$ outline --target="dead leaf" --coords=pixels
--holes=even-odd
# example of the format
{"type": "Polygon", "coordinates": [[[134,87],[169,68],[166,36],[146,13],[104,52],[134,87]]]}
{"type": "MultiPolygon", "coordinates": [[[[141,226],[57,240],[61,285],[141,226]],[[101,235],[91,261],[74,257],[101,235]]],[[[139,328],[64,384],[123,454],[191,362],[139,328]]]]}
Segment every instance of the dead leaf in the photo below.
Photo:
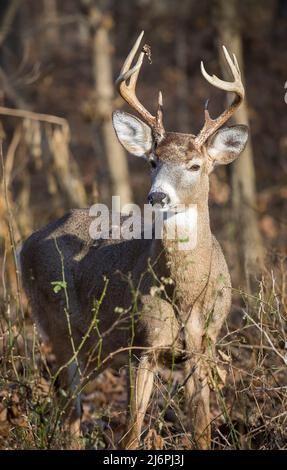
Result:
{"type": "Polygon", "coordinates": [[[260,224],[261,228],[266,236],[271,239],[273,239],[277,237],[278,233],[278,229],[277,225],[275,221],[271,216],[267,215],[266,215],[261,219],[260,224]]]}
{"type": "Polygon", "coordinates": [[[10,428],[10,426],[8,422],[9,421],[4,421],[6,422],[0,422],[0,436],[3,437],[8,437],[10,428]]]}
{"type": "Polygon", "coordinates": [[[7,409],[1,402],[0,404],[0,422],[4,423],[7,419],[7,409]]]}
{"type": "Polygon", "coordinates": [[[231,358],[229,356],[219,349],[218,348],[218,353],[221,357],[223,361],[227,361],[225,362],[229,363],[231,362],[231,358]]]}
{"type": "Polygon", "coordinates": [[[148,450],[162,450],[164,447],[164,442],[163,438],[159,435],[157,433],[155,429],[150,429],[147,435],[144,440],[144,448],[148,450]]]}

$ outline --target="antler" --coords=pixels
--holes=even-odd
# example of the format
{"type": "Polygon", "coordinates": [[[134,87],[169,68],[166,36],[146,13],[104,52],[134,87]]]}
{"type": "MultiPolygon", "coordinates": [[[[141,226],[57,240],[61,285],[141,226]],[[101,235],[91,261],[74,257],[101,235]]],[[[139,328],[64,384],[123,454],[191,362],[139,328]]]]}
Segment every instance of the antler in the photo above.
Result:
{"type": "Polygon", "coordinates": [[[120,72],[120,74],[116,81],[117,89],[124,100],[135,110],[136,110],[145,121],[152,129],[155,137],[161,139],[165,132],[163,124],[162,101],[162,95],[159,91],[158,102],[157,114],[154,116],[140,103],[136,95],[136,86],[139,74],[143,61],[145,55],[144,48],[142,50],[135,65],[131,68],[133,60],[139,48],[144,32],[142,31],[126,59],[120,72]],[[127,83],[128,79],[130,83],[127,83]]]}
{"type": "Polygon", "coordinates": [[[223,81],[214,75],[210,76],[206,71],[203,62],[201,62],[201,71],[203,76],[209,83],[218,88],[228,92],[234,92],[236,95],[232,103],[218,118],[214,119],[211,118],[207,108],[208,104],[208,99],[206,103],[205,116],[205,122],[203,127],[195,139],[194,143],[199,148],[205,143],[208,138],[230,118],[240,105],[244,99],[245,91],[242,83],[240,69],[235,55],[233,53],[233,60],[230,56],[225,46],[223,46],[223,51],[227,62],[233,75],[234,81],[232,82],[223,81]]]}

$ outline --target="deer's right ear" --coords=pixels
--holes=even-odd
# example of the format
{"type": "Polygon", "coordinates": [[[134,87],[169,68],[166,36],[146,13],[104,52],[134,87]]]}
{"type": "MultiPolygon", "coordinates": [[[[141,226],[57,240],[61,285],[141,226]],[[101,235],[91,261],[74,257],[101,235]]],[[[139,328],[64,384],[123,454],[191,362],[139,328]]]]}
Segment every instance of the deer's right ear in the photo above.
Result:
{"type": "Polygon", "coordinates": [[[119,111],[115,111],[112,116],[112,120],[114,129],[119,140],[126,150],[133,155],[141,157],[145,157],[150,151],[152,147],[152,133],[150,127],[143,122],[139,119],[127,113],[119,111]]]}

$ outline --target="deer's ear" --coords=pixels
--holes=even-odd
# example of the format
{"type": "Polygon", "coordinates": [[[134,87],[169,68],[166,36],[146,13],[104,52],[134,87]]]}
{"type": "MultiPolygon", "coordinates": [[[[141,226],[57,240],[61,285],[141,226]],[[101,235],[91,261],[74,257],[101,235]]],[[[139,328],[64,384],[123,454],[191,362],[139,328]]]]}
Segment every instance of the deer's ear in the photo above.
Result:
{"type": "Polygon", "coordinates": [[[119,140],[126,150],[130,153],[137,156],[141,157],[145,157],[150,151],[152,147],[152,133],[150,127],[148,126],[139,119],[127,113],[119,111],[115,111],[112,117],[113,125],[117,136],[119,140]]]}
{"type": "Polygon", "coordinates": [[[209,156],[212,160],[214,164],[227,164],[231,162],[237,158],[244,149],[247,142],[248,136],[248,127],[243,125],[237,125],[230,127],[225,127],[217,131],[209,140],[207,146],[207,151],[209,156]]]}

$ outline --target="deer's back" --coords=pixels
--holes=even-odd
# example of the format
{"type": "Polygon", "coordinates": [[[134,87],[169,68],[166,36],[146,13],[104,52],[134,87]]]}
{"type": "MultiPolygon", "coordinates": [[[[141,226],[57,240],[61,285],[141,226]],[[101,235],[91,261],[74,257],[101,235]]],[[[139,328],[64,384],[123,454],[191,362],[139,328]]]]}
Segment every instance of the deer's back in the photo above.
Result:
{"type": "MultiPolygon", "coordinates": [[[[43,336],[51,339],[56,349],[58,340],[60,350],[63,342],[67,336],[67,313],[76,339],[82,338],[90,324],[96,311],[100,319],[100,326],[101,332],[106,332],[118,319],[122,315],[123,319],[128,318],[130,313],[119,313],[128,310],[132,302],[132,290],[137,288],[145,268],[141,260],[147,258],[146,254],[150,247],[151,240],[92,240],[89,235],[89,227],[92,220],[87,209],[77,209],[69,212],[60,219],[32,234],[24,243],[21,252],[21,263],[23,283],[31,303],[33,315],[43,336]]],[[[124,342],[123,338],[115,334],[111,340],[120,343],[124,342]]],[[[122,343],[114,346],[121,347],[122,343]]]]}

